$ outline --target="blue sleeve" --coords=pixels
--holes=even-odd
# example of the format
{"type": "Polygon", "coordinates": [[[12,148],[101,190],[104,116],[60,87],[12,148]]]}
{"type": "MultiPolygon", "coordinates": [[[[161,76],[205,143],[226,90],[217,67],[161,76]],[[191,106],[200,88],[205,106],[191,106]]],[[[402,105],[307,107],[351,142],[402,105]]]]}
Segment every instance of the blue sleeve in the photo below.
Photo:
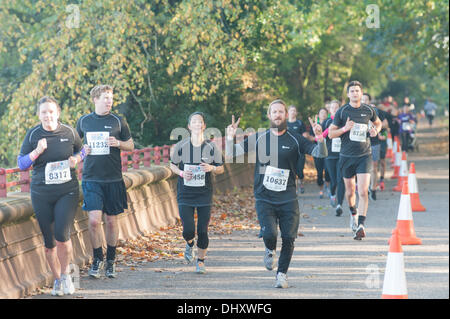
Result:
{"type": "Polygon", "coordinates": [[[30,157],[30,154],[28,154],[21,156],[19,155],[17,160],[18,166],[20,170],[25,170],[29,168],[33,163],[33,162],[30,157]]]}

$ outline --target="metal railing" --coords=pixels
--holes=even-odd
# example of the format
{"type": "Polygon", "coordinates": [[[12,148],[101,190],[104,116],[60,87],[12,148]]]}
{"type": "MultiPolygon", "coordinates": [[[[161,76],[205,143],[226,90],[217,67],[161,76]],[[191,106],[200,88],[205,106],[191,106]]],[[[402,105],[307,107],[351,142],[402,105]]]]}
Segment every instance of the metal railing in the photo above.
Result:
{"type": "MultiPolygon", "coordinates": [[[[141,167],[150,167],[152,164],[157,165],[161,165],[161,163],[168,163],[170,158],[170,145],[164,145],[162,146],[149,147],[128,152],[121,152],[122,172],[126,172],[130,168],[137,169],[141,167]]],[[[7,197],[8,189],[20,186],[20,192],[30,192],[31,175],[30,173],[33,168],[31,167],[23,171],[17,167],[15,168],[0,168],[0,198],[4,198],[7,197]],[[15,175],[19,174],[18,179],[15,175]]],[[[81,181],[83,166],[83,162],[78,164],[76,171],[78,177],[81,181]]]]}
{"type": "MultiPolygon", "coordinates": [[[[152,164],[157,165],[161,165],[161,163],[169,164],[170,156],[170,150],[175,144],[171,145],[167,145],[143,148],[144,149],[139,149],[129,152],[121,152],[122,172],[126,172],[129,168],[138,169],[141,167],[150,167],[152,164]]],[[[31,174],[32,167],[23,171],[17,167],[15,168],[0,168],[0,198],[6,198],[8,190],[9,189],[20,186],[20,192],[30,192],[31,174]],[[19,179],[15,180],[14,174],[16,174],[19,173],[19,179]]],[[[217,139],[212,139],[211,141],[216,143],[219,148],[223,150],[225,143],[225,137],[217,139]]],[[[80,181],[82,176],[83,162],[80,162],[77,167],[77,175],[80,181]]]]}

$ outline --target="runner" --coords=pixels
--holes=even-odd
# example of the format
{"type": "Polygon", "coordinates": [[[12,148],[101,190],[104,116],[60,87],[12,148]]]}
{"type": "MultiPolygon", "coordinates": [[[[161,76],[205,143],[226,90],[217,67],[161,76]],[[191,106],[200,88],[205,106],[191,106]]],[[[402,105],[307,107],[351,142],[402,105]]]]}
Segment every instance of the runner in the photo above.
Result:
{"type": "MultiPolygon", "coordinates": [[[[288,109],[288,121],[287,123],[288,129],[300,135],[305,136],[306,128],[304,124],[301,120],[297,119],[297,110],[294,105],[290,105],[288,109]]],[[[305,191],[303,180],[304,178],[304,167],[306,158],[303,153],[298,162],[298,181],[297,193],[303,194],[305,191]]]]}
{"type": "MultiPolygon", "coordinates": [[[[314,157],[314,162],[317,174],[317,184],[319,187],[319,197],[321,200],[324,196],[324,187],[329,197],[329,189],[330,177],[326,169],[325,162],[325,158],[318,158],[314,157]],[[324,176],[325,178],[325,183],[324,182],[324,176]]],[[[318,123],[322,127],[322,131],[326,130],[325,129],[324,125],[328,117],[328,112],[326,108],[321,108],[318,113],[318,116],[315,116],[315,123],[318,123]]],[[[314,135],[313,129],[314,128],[310,127],[310,136],[314,135]]],[[[316,139],[313,140],[316,141],[316,139]]]]}
{"type": "Polygon", "coordinates": [[[341,137],[341,147],[339,168],[342,170],[346,191],[346,198],[350,208],[350,224],[354,234],[353,238],[360,241],[365,235],[365,230],[364,225],[366,217],[368,205],[368,189],[370,180],[371,156],[370,140],[367,136],[368,131],[372,137],[377,135],[381,129],[381,123],[375,111],[371,106],[361,103],[363,91],[362,84],[357,81],[351,81],[347,87],[347,95],[350,101],[338,110],[331,125],[330,125],[328,134],[329,138],[334,138],[341,137]],[[357,185],[359,198],[358,209],[356,207],[355,180],[355,175],[357,178],[357,185]],[[369,120],[374,124],[370,125],[369,120]]]}
{"type": "Polygon", "coordinates": [[[413,131],[413,125],[415,125],[417,121],[415,116],[410,112],[409,106],[405,104],[402,108],[402,112],[398,115],[399,127],[399,133],[401,140],[402,147],[402,151],[409,152],[411,149],[410,143],[411,139],[411,134],[413,131]]]}
{"type": "Polygon", "coordinates": [[[326,137],[326,141],[328,153],[328,155],[325,160],[325,164],[330,177],[330,195],[331,193],[330,202],[332,207],[336,207],[336,216],[341,216],[343,212],[342,206],[345,193],[345,185],[342,176],[341,172],[338,165],[339,161],[339,156],[341,144],[341,138],[339,137],[332,139],[328,138],[328,128],[332,123],[335,115],[340,106],[340,101],[334,100],[330,102],[330,118],[325,122],[324,126],[325,130],[322,136],[326,137]]]}
{"type": "Polygon", "coordinates": [[[430,128],[431,127],[435,116],[437,107],[435,103],[433,102],[431,98],[427,98],[424,106],[424,110],[429,123],[430,128]]]}
{"type": "Polygon", "coordinates": [[[387,112],[383,104],[378,104],[377,109],[383,112],[385,119],[382,123],[382,129],[379,134],[380,144],[380,158],[378,162],[378,166],[377,169],[380,175],[378,184],[382,192],[385,188],[384,177],[386,169],[386,160],[387,146],[387,142],[389,131],[389,123],[391,119],[391,115],[387,112]]]}
{"type": "Polygon", "coordinates": [[[95,107],[95,111],[80,118],[77,123],[77,130],[81,138],[84,138],[87,157],[84,162],[82,188],[84,196],[83,210],[88,211],[89,219],[89,231],[93,252],[93,262],[89,271],[90,277],[100,278],[100,270],[104,267],[103,256],[103,243],[102,214],[106,214],[106,227],[105,236],[107,245],[105,275],[110,278],[116,278],[115,263],[116,249],[119,233],[117,216],[128,208],[126,190],[122,174],[120,150],[131,151],[135,148],[127,122],[120,116],[111,112],[113,101],[113,88],[108,85],[98,85],[91,90],[90,95],[95,107]]]}
{"type": "Polygon", "coordinates": [[[60,112],[60,107],[54,98],[46,96],[39,100],[37,107],[38,116],[41,123],[28,131],[23,142],[18,159],[18,165],[21,170],[26,170],[33,164],[31,187],[31,197],[32,205],[44,239],[45,254],[54,278],[53,288],[50,294],[60,296],[67,294],[73,294],[75,290],[70,274],[69,266],[72,256],[72,246],[70,236],[70,228],[73,223],[79,200],[79,186],[75,170],[75,166],[82,160],[83,153],[78,153],[83,145],[78,134],[72,127],[59,122],[60,112]]]}
{"type": "MultiPolygon", "coordinates": [[[[376,193],[378,181],[378,163],[380,159],[381,151],[381,140],[384,139],[385,141],[385,137],[380,134],[374,137],[370,137],[371,148],[372,156],[372,160],[371,179],[369,189],[369,198],[372,200],[376,200],[376,193]]],[[[369,93],[364,93],[361,100],[362,103],[369,105],[374,108],[378,117],[382,122],[382,127],[388,125],[384,111],[382,111],[375,107],[375,105],[371,104],[371,97],[369,93]]]]}
{"type": "Polygon", "coordinates": [[[183,225],[183,237],[186,242],[184,257],[188,263],[194,261],[194,241],[196,228],[198,237],[197,244],[198,251],[196,265],[196,272],[203,275],[206,271],[205,264],[205,259],[209,243],[208,232],[208,227],[211,214],[211,207],[213,192],[212,178],[211,174],[222,174],[224,170],[222,156],[221,152],[213,142],[205,140],[204,133],[206,127],[204,114],[200,112],[195,112],[189,116],[188,123],[188,128],[191,133],[190,138],[184,139],[177,143],[172,150],[170,167],[173,172],[179,176],[177,186],[177,199],[180,217],[183,225]],[[195,226],[194,213],[196,209],[197,213],[197,229],[195,226]]]}
{"type": "Polygon", "coordinates": [[[250,152],[255,154],[254,193],[256,201],[256,209],[259,221],[262,226],[265,248],[264,262],[267,269],[272,270],[276,263],[277,225],[279,223],[282,241],[282,246],[277,271],[275,288],[288,288],[286,272],[287,273],[294,249],[294,244],[299,224],[299,207],[296,195],[295,182],[295,175],[297,171],[297,162],[303,152],[316,157],[323,157],[327,156],[326,146],[323,139],[321,126],[308,119],[314,128],[314,133],[318,140],[317,145],[294,133],[287,130],[287,109],[285,104],[282,100],[278,99],[269,104],[267,114],[271,128],[250,136],[238,145],[232,142],[239,124],[240,118],[235,122],[233,115],[232,122],[227,128],[226,156],[228,158],[250,152]]]}

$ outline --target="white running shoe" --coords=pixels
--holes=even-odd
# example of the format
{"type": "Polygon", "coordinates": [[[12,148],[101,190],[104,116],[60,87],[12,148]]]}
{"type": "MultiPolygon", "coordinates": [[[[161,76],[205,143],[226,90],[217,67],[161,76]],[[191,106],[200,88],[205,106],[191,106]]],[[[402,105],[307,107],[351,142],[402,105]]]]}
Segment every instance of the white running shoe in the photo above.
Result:
{"type": "Polygon", "coordinates": [[[353,233],[355,233],[358,227],[357,220],[358,222],[358,214],[352,215],[351,213],[350,216],[350,228],[351,228],[353,233]]]}
{"type": "Polygon", "coordinates": [[[194,259],[194,246],[191,247],[187,242],[186,245],[184,255],[185,260],[189,263],[191,263],[194,259]]]}
{"type": "Polygon", "coordinates": [[[52,291],[51,290],[51,295],[54,296],[63,296],[64,294],[62,287],[62,283],[60,279],[55,279],[52,291]]]}
{"type": "Polygon", "coordinates": [[[74,293],[75,292],[75,288],[73,284],[71,276],[68,273],[67,275],[63,274],[61,276],[61,281],[64,295],[70,295],[74,293]]]}
{"type": "Polygon", "coordinates": [[[288,288],[287,275],[285,273],[279,272],[278,272],[276,276],[276,283],[275,288],[288,288]]]}
{"type": "Polygon", "coordinates": [[[353,239],[358,240],[362,240],[362,238],[366,237],[365,228],[362,224],[360,224],[354,234],[354,235],[353,239]]]}
{"type": "Polygon", "coordinates": [[[275,250],[271,250],[266,247],[265,252],[264,259],[264,263],[267,270],[273,270],[276,264],[276,252],[275,250]]]}

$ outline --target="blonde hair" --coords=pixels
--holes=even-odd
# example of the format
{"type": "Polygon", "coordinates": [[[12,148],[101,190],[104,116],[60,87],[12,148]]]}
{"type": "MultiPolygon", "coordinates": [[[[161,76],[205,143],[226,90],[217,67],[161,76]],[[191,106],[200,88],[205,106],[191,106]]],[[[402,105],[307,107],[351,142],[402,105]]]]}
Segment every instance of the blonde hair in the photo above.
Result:
{"type": "Polygon", "coordinates": [[[90,94],[92,101],[95,99],[100,97],[102,93],[107,92],[113,92],[113,90],[112,86],[108,85],[98,85],[91,89],[90,94]]]}

